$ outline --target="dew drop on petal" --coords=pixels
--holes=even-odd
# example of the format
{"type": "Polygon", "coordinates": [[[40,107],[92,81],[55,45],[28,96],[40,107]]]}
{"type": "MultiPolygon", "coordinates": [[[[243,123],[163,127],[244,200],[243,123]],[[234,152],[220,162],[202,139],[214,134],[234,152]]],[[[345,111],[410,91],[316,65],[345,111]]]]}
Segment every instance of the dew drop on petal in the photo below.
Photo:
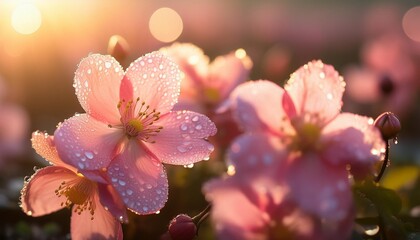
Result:
{"type": "Polygon", "coordinates": [[[213,151],[214,150],[214,146],[210,144],[211,145],[207,145],[209,146],[207,147],[209,151],[213,151]]]}
{"type": "Polygon", "coordinates": [[[197,116],[195,116],[191,119],[193,122],[197,122],[199,119],[199,117],[197,116]]]}
{"type": "Polygon", "coordinates": [[[119,180],[118,182],[121,186],[125,186],[126,184],[126,182],[122,180],[119,180]]]}
{"type": "Polygon", "coordinates": [[[183,131],[189,130],[188,129],[188,128],[187,124],[184,123],[180,125],[180,129],[183,131]]]}
{"type": "Polygon", "coordinates": [[[105,62],[105,67],[107,68],[109,68],[113,65],[109,62],[105,62]]]}
{"type": "Polygon", "coordinates": [[[93,159],[94,156],[92,152],[87,151],[86,153],[85,151],[85,156],[89,159],[93,159]]]}
{"type": "Polygon", "coordinates": [[[111,178],[112,183],[113,182],[117,182],[119,180],[116,178],[111,178]]]}
{"type": "Polygon", "coordinates": [[[27,215],[30,216],[32,216],[32,211],[27,211],[27,215]]]}
{"type": "Polygon", "coordinates": [[[147,212],[149,209],[148,207],[144,206],[143,209],[143,211],[147,212]]]}
{"type": "Polygon", "coordinates": [[[154,213],[156,214],[160,214],[160,211],[159,210],[154,213]]]}
{"type": "Polygon", "coordinates": [[[328,100],[332,100],[333,99],[333,95],[330,93],[329,92],[326,96],[328,100]]]}
{"type": "Polygon", "coordinates": [[[132,195],[133,193],[133,191],[129,189],[127,190],[126,191],[128,195],[132,195]]]}
{"type": "Polygon", "coordinates": [[[203,158],[204,161],[207,161],[211,158],[208,156],[203,158]]]}
{"type": "Polygon", "coordinates": [[[182,153],[184,153],[188,151],[188,149],[183,145],[179,145],[178,147],[177,145],[177,150],[182,153]]]}
{"type": "Polygon", "coordinates": [[[82,163],[80,162],[79,161],[78,166],[80,169],[84,169],[85,167],[86,166],[82,163]]]}
{"type": "Polygon", "coordinates": [[[196,131],[197,130],[201,130],[202,128],[203,127],[199,124],[195,126],[196,131]]]}

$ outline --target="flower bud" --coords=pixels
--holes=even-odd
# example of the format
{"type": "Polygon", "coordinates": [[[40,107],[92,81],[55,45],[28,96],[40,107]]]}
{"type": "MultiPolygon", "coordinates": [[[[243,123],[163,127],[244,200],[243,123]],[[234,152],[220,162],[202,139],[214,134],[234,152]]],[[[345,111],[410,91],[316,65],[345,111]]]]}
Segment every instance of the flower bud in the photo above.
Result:
{"type": "Polygon", "coordinates": [[[129,52],[129,45],[127,41],[121,36],[119,35],[114,35],[110,37],[108,44],[108,48],[107,50],[108,54],[112,55],[116,60],[120,62],[120,63],[124,61],[127,56],[129,52]]]}
{"type": "Polygon", "coordinates": [[[386,141],[390,139],[396,138],[401,129],[401,125],[400,122],[396,116],[391,112],[385,112],[378,116],[374,122],[374,124],[380,131],[382,135],[382,138],[386,141]]]}
{"type": "Polygon", "coordinates": [[[188,217],[190,216],[183,214],[181,214],[172,219],[169,225],[169,233],[171,237],[172,240],[191,240],[195,238],[196,234],[197,228],[191,217],[188,217]]]}

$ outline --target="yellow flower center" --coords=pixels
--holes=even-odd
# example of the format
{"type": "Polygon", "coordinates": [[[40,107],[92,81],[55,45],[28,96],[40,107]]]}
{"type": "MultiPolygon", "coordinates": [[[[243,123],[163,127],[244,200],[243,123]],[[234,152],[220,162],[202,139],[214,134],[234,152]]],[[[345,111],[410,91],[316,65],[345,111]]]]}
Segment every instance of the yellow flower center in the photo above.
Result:
{"type": "Polygon", "coordinates": [[[60,204],[63,206],[69,207],[74,204],[74,211],[80,215],[85,210],[89,211],[91,215],[91,219],[93,219],[94,212],[95,208],[93,200],[93,195],[96,190],[96,183],[91,181],[80,174],[78,174],[78,178],[69,182],[63,181],[59,186],[55,193],[58,197],[65,196],[66,200],[60,204]]]}
{"type": "Polygon", "coordinates": [[[296,134],[293,138],[292,145],[292,149],[306,151],[306,150],[315,149],[317,148],[317,144],[320,136],[321,136],[321,128],[318,126],[312,123],[305,123],[300,126],[296,128],[296,134]]]}
{"type": "Polygon", "coordinates": [[[129,120],[126,126],[126,132],[129,136],[134,137],[135,137],[144,129],[143,124],[139,119],[135,118],[130,120],[129,120]]]}

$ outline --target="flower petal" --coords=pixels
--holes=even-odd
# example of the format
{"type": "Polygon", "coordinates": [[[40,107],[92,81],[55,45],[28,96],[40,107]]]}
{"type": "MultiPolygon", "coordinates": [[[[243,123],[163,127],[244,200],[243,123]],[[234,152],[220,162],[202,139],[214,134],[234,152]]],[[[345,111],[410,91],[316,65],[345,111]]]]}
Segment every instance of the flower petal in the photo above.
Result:
{"type": "Polygon", "coordinates": [[[44,133],[37,131],[32,134],[31,143],[32,141],[32,146],[38,154],[44,158],[52,164],[56,166],[61,166],[76,172],[76,170],[74,167],[63,162],[60,158],[55,147],[54,138],[53,136],[50,136],[46,133],[44,133]]]}
{"type": "Polygon", "coordinates": [[[247,178],[251,175],[257,174],[264,172],[267,176],[272,174],[273,177],[277,175],[285,157],[283,144],[280,142],[278,137],[270,136],[270,134],[265,134],[261,133],[251,134],[246,133],[237,138],[232,144],[228,151],[227,157],[229,163],[233,164],[228,167],[228,174],[238,176],[242,176],[247,178]]]}
{"type": "Polygon", "coordinates": [[[134,61],[127,69],[126,74],[127,79],[131,81],[133,86],[133,97],[135,98],[139,97],[140,102],[144,102],[152,108],[163,114],[171,110],[174,104],[177,102],[180,91],[180,83],[181,79],[180,72],[177,65],[166,56],[159,52],[152,52],[134,61]]]}
{"type": "Polygon", "coordinates": [[[123,78],[124,72],[121,66],[113,57],[97,54],[91,54],[86,58],[82,59],[75,73],[74,85],[77,97],[81,105],[85,111],[97,120],[110,124],[115,124],[119,122],[119,112],[117,108],[117,105],[120,99],[119,94],[120,85],[123,78]]]}
{"type": "Polygon", "coordinates": [[[58,197],[55,192],[64,181],[67,182],[77,178],[77,175],[72,171],[60,166],[49,166],[39,170],[33,174],[29,180],[25,182],[25,184],[21,192],[21,207],[26,214],[33,216],[41,216],[58,210],[64,207],[65,198],[58,197]]]}
{"type": "Polygon", "coordinates": [[[282,107],[282,102],[284,91],[283,89],[272,82],[265,80],[258,81],[253,81],[241,84],[233,91],[230,97],[230,102],[233,113],[237,119],[239,124],[247,131],[272,131],[280,134],[280,129],[287,126],[286,117],[287,116],[282,107]]]}
{"type": "Polygon", "coordinates": [[[79,214],[73,211],[71,218],[71,235],[72,239],[97,239],[110,240],[117,239],[122,240],[122,228],[120,222],[108,211],[102,206],[100,202],[97,194],[95,194],[94,199],[95,210],[94,211],[93,220],[91,214],[88,210],[83,211],[79,214]]]}
{"type": "Polygon", "coordinates": [[[312,61],[300,68],[295,72],[293,73],[285,86],[285,90],[288,92],[294,103],[296,108],[297,114],[303,117],[307,114],[309,114],[311,119],[316,119],[317,122],[322,124],[326,123],[336,116],[340,112],[342,105],[342,97],[345,84],[342,78],[331,65],[324,64],[320,61],[312,61]],[[317,116],[316,118],[312,117],[317,116]]]}
{"type": "Polygon", "coordinates": [[[226,99],[232,90],[238,85],[244,82],[247,78],[252,65],[252,62],[248,55],[240,56],[234,53],[229,53],[229,54],[217,57],[211,64],[209,71],[209,75],[205,83],[206,87],[218,90],[220,96],[220,100],[226,99]]]}
{"type": "Polygon", "coordinates": [[[209,136],[215,135],[217,130],[213,122],[204,115],[198,113],[186,111],[171,112],[161,117],[156,123],[158,125],[164,128],[154,137],[150,139],[155,141],[155,143],[144,143],[151,152],[161,161],[165,163],[180,165],[185,165],[197,162],[209,157],[209,156],[214,149],[213,145],[206,140],[209,136]]]}
{"type": "Polygon", "coordinates": [[[291,164],[285,172],[288,184],[289,182],[292,199],[297,202],[302,209],[316,215],[321,218],[332,220],[341,220],[345,218],[350,210],[352,205],[352,194],[348,180],[348,174],[345,166],[333,166],[323,162],[316,154],[306,154],[293,160],[291,164]]]}
{"type": "Polygon", "coordinates": [[[381,153],[383,153],[385,149],[385,144],[378,129],[373,124],[373,119],[366,117],[350,113],[343,113],[339,115],[323,129],[322,138],[323,145],[328,146],[323,152],[323,158],[333,164],[364,164],[367,166],[373,164],[381,159],[381,153]]]}
{"type": "Polygon", "coordinates": [[[119,142],[124,136],[121,129],[111,128],[105,124],[98,121],[86,114],[78,114],[68,119],[62,123],[54,133],[56,147],[61,159],[65,162],[81,170],[96,170],[106,167],[116,154],[119,142]]]}
{"type": "Polygon", "coordinates": [[[213,180],[206,183],[203,188],[207,201],[212,203],[211,217],[213,222],[215,223],[217,235],[219,239],[230,239],[234,240],[249,239],[266,239],[265,234],[265,228],[270,219],[260,208],[259,210],[257,203],[252,201],[246,194],[249,190],[247,191],[238,186],[238,182],[230,178],[225,180],[213,180]]]}
{"type": "Polygon", "coordinates": [[[128,222],[128,218],[126,208],[120,197],[118,193],[113,186],[112,186],[108,184],[98,184],[98,188],[100,201],[103,206],[108,209],[109,212],[120,221],[123,222],[127,223],[128,222]]]}
{"type": "Polygon", "coordinates": [[[111,162],[108,168],[108,172],[112,184],[119,193],[127,207],[129,209],[138,214],[151,214],[157,212],[163,207],[167,200],[168,192],[168,186],[166,174],[163,165],[140,146],[138,142],[132,140],[127,144],[126,149],[111,162]]]}

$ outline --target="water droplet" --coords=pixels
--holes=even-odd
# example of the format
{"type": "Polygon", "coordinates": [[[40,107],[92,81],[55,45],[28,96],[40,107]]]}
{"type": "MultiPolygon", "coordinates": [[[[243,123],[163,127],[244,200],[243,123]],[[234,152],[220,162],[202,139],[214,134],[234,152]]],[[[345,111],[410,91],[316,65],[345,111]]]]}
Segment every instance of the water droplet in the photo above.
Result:
{"type": "Polygon", "coordinates": [[[160,211],[159,210],[154,213],[156,214],[160,214],[160,211]]]}
{"type": "Polygon", "coordinates": [[[184,153],[188,151],[188,149],[183,145],[179,145],[178,147],[177,145],[177,150],[182,153],[184,153]]]}
{"type": "Polygon", "coordinates": [[[333,99],[333,95],[330,93],[329,92],[326,96],[328,100],[332,100],[333,99]]]}
{"type": "Polygon", "coordinates": [[[143,209],[143,211],[147,212],[149,210],[148,207],[144,206],[143,209]]]}
{"type": "Polygon", "coordinates": [[[147,184],[146,187],[147,189],[151,189],[152,187],[152,185],[151,184],[147,184]]]}
{"type": "Polygon", "coordinates": [[[394,144],[398,144],[398,140],[396,136],[393,140],[394,142],[394,144]]]}
{"type": "Polygon", "coordinates": [[[119,218],[118,218],[120,222],[124,222],[124,220],[123,216],[119,216],[119,218]]]}
{"type": "Polygon", "coordinates": [[[119,180],[116,178],[112,178],[111,181],[113,182],[117,182],[119,180]]]}
{"type": "Polygon", "coordinates": [[[109,68],[113,65],[109,62],[105,62],[105,67],[107,68],[109,68]]]}
{"type": "Polygon", "coordinates": [[[185,168],[193,168],[194,166],[193,162],[192,164],[184,165],[185,168]]]}
{"type": "Polygon", "coordinates": [[[92,72],[93,71],[89,68],[87,71],[87,74],[91,74],[92,72]]]}
{"type": "Polygon", "coordinates": [[[79,153],[75,153],[76,157],[80,157],[82,155],[79,153]]]}
{"type": "Polygon", "coordinates": [[[161,194],[163,192],[159,189],[157,189],[156,192],[157,194],[161,194]]]}
{"type": "Polygon", "coordinates": [[[116,69],[114,69],[116,73],[117,73],[121,70],[117,67],[114,68],[116,69]]]}
{"type": "Polygon", "coordinates": [[[122,180],[119,180],[118,182],[121,186],[125,186],[126,184],[126,182],[122,180]]]}
{"type": "Polygon", "coordinates": [[[128,195],[132,195],[133,193],[133,191],[129,189],[126,191],[128,195]]]}
{"type": "Polygon", "coordinates": [[[87,158],[89,159],[93,159],[94,156],[92,152],[87,151],[87,152],[84,153],[87,158]]]}
{"type": "Polygon", "coordinates": [[[197,130],[201,130],[202,128],[203,127],[199,124],[195,126],[196,131],[197,130]]]}
{"type": "Polygon", "coordinates": [[[85,167],[86,166],[82,163],[80,162],[79,161],[78,166],[80,169],[84,169],[85,167]]]}
{"type": "Polygon", "coordinates": [[[32,216],[33,212],[32,214],[32,211],[27,211],[27,215],[30,216],[32,216]]]}
{"type": "Polygon", "coordinates": [[[180,126],[180,128],[183,132],[184,131],[188,130],[188,127],[186,123],[182,123],[180,126]]]}
{"type": "Polygon", "coordinates": [[[203,158],[204,161],[207,161],[211,158],[208,156],[203,158]]]}
{"type": "Polygon", "coordinates": [[[197,122],[199,119],[199,117],[197,116],[195,116],[191,119],[193,122],[197,122]]]}
{"type": "Polygon", "coordinates": [[[233,165],[229,165],[227,169],[227,173],[229,176],[233,176],[236,172],[236,170],[234,166],[233,165]]]}
{"type": "Polygon", "coordinates": [[[210,144],[207,146],[207,148],[209,151],[213,151],[214,150],[214,146],[210,144]]]}

